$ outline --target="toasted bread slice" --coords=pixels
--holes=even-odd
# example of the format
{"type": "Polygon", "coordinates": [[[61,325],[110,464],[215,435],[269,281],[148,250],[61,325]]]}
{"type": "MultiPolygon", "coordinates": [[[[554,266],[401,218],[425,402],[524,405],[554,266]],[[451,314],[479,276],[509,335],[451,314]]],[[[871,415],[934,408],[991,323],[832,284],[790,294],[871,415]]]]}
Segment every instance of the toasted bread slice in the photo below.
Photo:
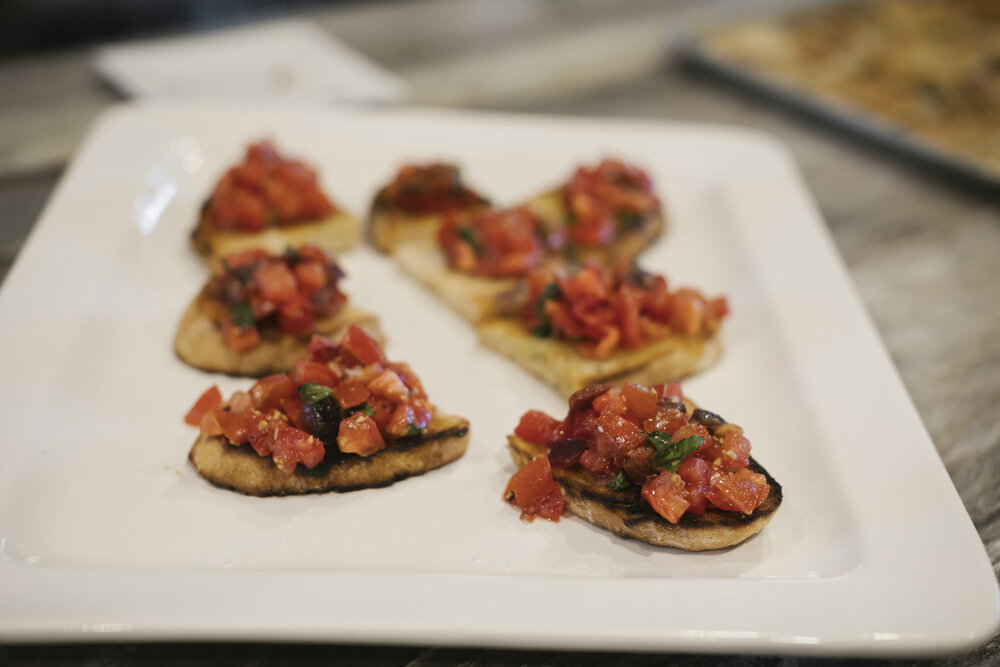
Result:
{"type": "Polygon", "coordinates": [[[278,255],[290,247],[297,248],[310,243],[336,254],[358,245],[362,239],[362,226],[356,219],[344,212],[339,210],[323,220],[280,227],[270,227],[259,232],[245,232],[217,229],[211,225],[204,211],[192,235],[192,241],[196,250],[208,259],[221,258],[231,253],[253,249],[261,249],[278,255]]]}
{"type": "Polygon", "coordinates": [[[721,355],[722,347],[717,335],[708,337],[675,335],[658,341],[651,342],[636,350],[620,349],[604,360],[594,360],[581,356],[570,342],[551,338],[538,338],[526,331],[519,320],[499,319],[479,325],[478,329],[481,342],[488,347],[514,360],[525,369],[553,385],[562,395],[568,396],[585,385],[600,383],[616,384],[624,380],[647,385],[673,382],[705,369],[715,363],[721,355]]]}
{"type": "MultiPolygon", "coordinates": [[[[180,323],[174,342],[175,353],[183,362],[202,370],[225,373],[230,375],[259,377],[273,373],[289,371],[298,359],[307,355],[308,340],[275,331],[265,332],[259,345],[244,352],[236,352],[225,343],[220,328],[211,316],[210,299],[203,290],[188,307],[180,323]]],[[[376,316],[346,303],[331,317],[320,319],[315,322],[314,332],[334,338],[351,324],[356,324],[381,343],[385,341],[376,316]]]]}
{"type": "Polygon", "coordinates": [[[397,246],[391,255],[402,269],[430,289],[464,317],[474,324],[490,319],[515,314],[524,295],[519,288],[521,281],[511,278],[486,278],[465,274],[451,269],[446,263],[443,254],[434,238],[413,241],[397,246]]]}
{"type": "Polygon", "coordinates": [[[375,203],[369,217],[369,231],[372,242],[377,249],[384,253],[391,253],[397,246],[411,242],[429,239],[433,239],[441,222],[441,216],[437,214],[410,214],[389,207],[379,206],[375,203]]]}
{"type": "MultiPolygon", "coordinates": [[[[590,260],[595,260],[606,267],[622,262],[631,263],[664,231],[666,226],[664,217],[660,214],[643,219],[637,228],[623,235],[609,246],[591,247],[574,246],[566,249],[573,261],[582,264],[590,260]]],[[[524,204],[540,216],[549,230],[564,230],[568,224],[568,212],[564,204],[560,188],[539,195],[524,204]]]]}
{"type": "Polygon", "coordinates": [[[214,485],[254,496],[273,496],[346,491],[388,486],[402,479],[423,474],[460,458],[468,448],[469,424],[464,418],[448,415],[435,415],[424,434],[395,441],[388,447],[368,457],[329,451],[324,460],[311,470],[300,465],[290,476],[280,472],[270,457],[261,457],[247,444],[236,446],[230,444],[221,436],[212,437],[200,436],[191,448],[188,458],[200,475],[214,485]]]}
{"type": "MultiPolygon", "coordinates": [[[[633,486],[621,491],[614,491],[584,468],[576,467],[565,469],[553,467],[553,477],[562,492],[566,509],[586,520],[619,536],[638,540],[652,545],[674,547],[689,551],[699,551],[726,548],[740,543],[761,531],[770,520],[782,502],[782,489],[779,483],[751,457],[748,469],[765,476],[771,490],[767,499],[749,515],[721,510],[710,505],[702,515],[684,514],[677,524],[671,524],[653,510],[641,496],[640,488],[633,486]]],[[[512,458],[518,467],[523,467],[536,455],[544,452],[546,448],[510,434],[508,447],[512,458]]]]}

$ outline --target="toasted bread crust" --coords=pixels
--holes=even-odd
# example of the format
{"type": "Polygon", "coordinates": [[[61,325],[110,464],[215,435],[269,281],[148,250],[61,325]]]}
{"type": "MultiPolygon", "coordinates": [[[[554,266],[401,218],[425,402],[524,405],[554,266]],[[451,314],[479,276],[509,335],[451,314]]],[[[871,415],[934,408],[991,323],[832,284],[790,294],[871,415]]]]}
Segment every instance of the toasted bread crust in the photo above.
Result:
{"type": "Polygon", "coordinates": [[[406,243],[434,238],[441,223],[441,216],[437,214],[426,214],[418,215],[408,214],[391,208],[374,206],[369,216],[369,232],[373,245],[380,251],[384,253],[390,253],[398,246],[406,243]]]}
{"type": "Polygon", "coordinates": [[[675,335],[659,341],[653,341],[636,350],[621,349],[605,360],[593,360],[582,357],[569,342],[550,338],[538,338],[527,332],[518,320],[503,319],[484,323],[478,329],[481,343],[512,359],[524,368],[557,388],[566,397],[587,384],[615,383],[624,380],[646,385],[673,382],[705,369],[715,363],[721,355],[722,347],[717,336],[704,337],[675,335]]]}
{"type": "Polygon", "coordinates": [[[201,476],[216,486],[254,496],[279,496],[331,492],[346,492],[362,489],[388,486],[402,479],[423,474],[460,458],[468,448],[469,424],[464,418],[436,414],[424,435],[401,439],[388,448],[367,457],[350,454],[329,456],[312,470],[299,465],[291,476],[280,472],[270,457],[261,457],[247,444],[233,447],[222,437],[199,436],[190,450],[189,460],[201,476]]]}
{"type": "MultiPolygon", "coordinates": [[[[622,537],[634,539],[657,546],[674,547],[689,551],[699,551],[726,548],[740,543],[760,532],[771,519],[782,502],[782,489],[779,483],[751,457],[749,467],[753,472],[765,475],[771,490],[765,502],[750,515],[721,510],[710,505],[702,515],[684,514],[677,524],[671,524],[653,510],[642,498],[638,487],[633,486],[621,491],[613,491],[583,468],[562,469],[553,467],[553,476],[563,495],[566,509],[589,522],[622,537]]],[[[508,447],[512,458],[519,467],[523,467],[536,455],[545,451],[544,447],[510,434],[508,447]]]]}
{"type": "MultiPolygon", "coordinates": [[[[244,352],[236,352],[225,343],[220,328],[211,317],[208,303],[210,298],[203,289],[188,307],[180,322],[174,343],[175,354],[188,365],[204,370],[238,376],[260,377],[268,374],[289,371],[301,357],[307,356],[308,340],[275,331],[264,334],[259,345],[244,352]]],[[[380,343],[384,343],[384,338],[375,315],[356,308],[347,302],[331,317],[320,319],[315,322],[314,332],[334,338],[351,324],[357,324],[380,343]]]]}
{"type": "MultiPolygon", "coordinates": [[[[666,229],[666,221],[660,213],[644,219],[638,228],[623,235],[609,246],[590,248],[577,246],[573,247],[573,260],[582,264],[588,260],[594,260],[607,267],[621,262],[632,263],[642,251],[646,249],[666,229]]],[[[563,202],[561,190],[557,188],[529,200],[525,205],[541,217],[548,229],[563,229],[567,226],[568,212],[563,202]]]]}
{"type": "Polygon", "coordinates": [[[290,247],[300,247],[307,244],[314,244],[334,254],[347,250],[359,244],[363,237],[360,223],[354,218],[339,209],[330,216],[322,220],[280,227],[270,227],[260,232],[244,232],[216,229],[211,225],[207,215],[203,212],[191,237],[196,251],[208,259],[221,258],[234,252],[252,249],[261,249],[274,254],[280,254],[290,247]]]}
{"type": "Polygon", "coordinates": [[[519,280],[510,278],[485,278],[464,274],[448,267],[435,239],[423,239],[410,242],[396,247],[392,254],[393,258],[402,269],[434,292],[461,315],[474,324],[498,317],[510,315],[516,312],[519,280]]]}

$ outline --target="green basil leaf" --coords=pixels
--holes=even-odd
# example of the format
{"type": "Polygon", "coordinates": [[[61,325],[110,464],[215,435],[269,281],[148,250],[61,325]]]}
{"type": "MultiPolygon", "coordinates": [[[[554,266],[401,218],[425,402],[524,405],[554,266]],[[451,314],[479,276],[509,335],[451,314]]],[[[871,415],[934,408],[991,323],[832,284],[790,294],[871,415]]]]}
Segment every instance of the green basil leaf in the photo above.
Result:
{"type": "Polygon", "coordinates": [[[477,255],[480,251],[481,245],[475,230],[472,227],[464,226],[458,228],[457,232],[460,238],[471,246],[473,250],[477,255]]]}
{"type": "Polygon", "coordinates": [[[298,387],[298,393],[303,402],[308,405],[313,405],[329,397],[333,396],[333,391],[328,387],[313,382],[302,385],[298,387]]]}
{"type": "Polygon", "coordinates": [[[249,327],[254,325],[256,321],[254,315],[253,309],[249,303],[237,303],[230,307],[230,313],[232,320],[234,326],[241,328],[249,327]]]}
{"type": "Polygon", "coordinates": [[[687,455],[695,451],[704,443],[704,436],[693,435],[686,438],[676,443],[672,443],[668,446],[658,447],[654,442],[654,447],[656,451],[653,457],[652,462],[654,469],[668,471],[672,473],[676,472],[680,464],[687,455]]]}
{"type": "Polygon", "coordinates": [[[413,423],[410,423],[408,426],[407,436],[416,436],[420,435],[424,432],[420,427],[413,423]]]}
{"type": "Polygon", "coordinates": [[[356,408],[356,411],[362,412],[370,417],[374,417],[376,414],[375,408],[368,403],[366,401],[356,408]]]}
{"type": "Polygon", "coordinates": [[[561,296],[561,291],[558,285],[554,282],[548,284],[542,291],[535,305],[535,309],[536,315],[541,323],[530,331],[537,337],[547,337],[552,335],[553,331],[551,322],[545,310],[545,303],[550,300],[557,299],[561,296]]]}
{"type": "Polygon", "coordinates": [[[630,480],[623,470],[619,470],[617,474],[607,485],[610,489],[617,491],[623,490],[632,485],[630,480]]]}

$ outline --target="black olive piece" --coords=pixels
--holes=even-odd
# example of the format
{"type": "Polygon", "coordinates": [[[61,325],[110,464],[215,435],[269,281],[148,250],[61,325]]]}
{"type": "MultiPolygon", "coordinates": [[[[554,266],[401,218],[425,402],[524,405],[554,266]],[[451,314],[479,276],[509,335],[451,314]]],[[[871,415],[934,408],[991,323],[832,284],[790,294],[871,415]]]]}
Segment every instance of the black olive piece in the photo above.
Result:
{"type": "Polygon", "coordinates": [[[339,403],[334,397],[328,396],[314,403],[305,403],[302,409],[301,418],[306,429],[310,434],[320,439],[325,444],[331,444],[336,443],[340,423],[343,416],[339,403]]]}
{"type": "Polygon", "coordinates": [[[667,396],[662,398],[657,402],[657,406],[660,408],[677,410],[686,414],[687,408],[684,402],[676,397],[667,396]]]}
{"type": "Polygon", "coordinates": [[[705,426],[712,432],[716,429],[726,424],[726,420],[720,416],[704,409],[698,408],[693,413],[691,417],[692,421],[698,422],[705,426]]]}

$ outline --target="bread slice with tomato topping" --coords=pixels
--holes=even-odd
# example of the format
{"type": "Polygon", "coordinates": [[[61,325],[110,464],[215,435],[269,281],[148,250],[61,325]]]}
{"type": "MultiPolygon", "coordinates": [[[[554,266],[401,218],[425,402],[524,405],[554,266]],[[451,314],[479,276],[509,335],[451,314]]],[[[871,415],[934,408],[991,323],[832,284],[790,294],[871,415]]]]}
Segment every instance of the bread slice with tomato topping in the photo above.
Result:
{"type": "Polygon", "coordinates": [[[335,253],[354,247],[362,240],[361,224],[335,204],[319,187],[315,171],[300,161],[284,158],[268,140],[249,145],[244,161],[226,172],[204,204],[191,238],[196,251],[209,258],[217,258],[237,252],[258,249],[273,253],[283,252],[286,248],[314,244],[335,253]]]}
{"type": "Polygon", "coordinates": [[[521,281],[527,271],[546,262],[550,255],[550,248],[539,218],[525,208],[506,210],[487,209],[445,216],[435,237],[414,240],[397,246],[391,255],[402,269],[430,289],[470,322],[476,323],[516,313],[525,296],[521,281]]]}
{"type": "Polygon", "coordinates": [[[388,254],[400,245],[423,239],[433,239],[444,216],[455,213],[463,213],[489,208],[489,201],[479,193],[465,185],[458,167],[451,163],[435,162],[426,164],[409,164],[402,166],[391,182],[379,190],[372,203],[369,215],[369,232],[373,243],[378,250],[388,254]]]}
{"type": "Polygon", "coordinates": [[[256,377],[290,370],[299,359],[306,355],[310,336],[314,333],[337,338],[349,325],[358,325],[381,343],[383,336],[376,316],[352,305],[337,285],[345,275],[330,254],[314,244],[290,250],[277,255],[255,250],[228,255],[214,265],[212,277],[188,307],[181,320],[174,341],[175,352],[182,361],[201,370],[256,377]]]}
{"type": "Polygon", "coordinates": [[[723,349],[717,332],[729,309],[724,298],[709,299],[689,287],[670,291],[664,277],[652,275],[626,264],[609,269],[592,264],[576,271],[542,269],[528,273],[527,295],[518,316],[486,321],[477,328],[483,344],[516,362],[526,370],[548,382],[566,397],[587,384],[628,380],[642,384],[673,382],[708,368],[720,358],[723,349]]]}
{"type": "Polygon", "coordinates": [[[355,326],[349,327],[338,343],[316,335],[310,343],[310,356],[297,362],[290,374],[279,373],[262,378],[247,392],[236,392],[225,404],[216,386],[202,396],[184,419],[201,431],[189,453],[189,460],[201,476],[216,486],[255,496],[266,496],[344,491],[384,486],[440,467],[464,455],[469,440],[469,423],[465,419],[440,412],[429,401],[417,376],[407,364],[387,361],[379,343],[355,326]]]}
{"type": "Polygon", "coordinates": [[[646,172],[634,165],[611,159],[606,159],[596,164],[580,166],[566,183],[531,199],[524,204],[542,218],[549,233],[563,238],[563,253],[569,259],[580,264],[594,260],[607,267],[622,262],[632,263],[644,249],[664,232],[666,225],[661,203],[646,172]]]}
{"type": "Polygon", "coordinates": [[[591,385],[571,397],[569,415],[561,422],[533,410],[526,413],[508,442],[509,454],[520,469],[510,480],[504,498],[522,510],[522,518],[529,520],[537,516],[557,521],[564,509],[613,534],[655,545],[697,552],[732,547],[759,533],[773,517],[782,501],[782,487],[749,453],[750,445],[741,428],[684,400],[677,385],[652,387],[624,384],[620,392],[607,385],[591,385]]]}

